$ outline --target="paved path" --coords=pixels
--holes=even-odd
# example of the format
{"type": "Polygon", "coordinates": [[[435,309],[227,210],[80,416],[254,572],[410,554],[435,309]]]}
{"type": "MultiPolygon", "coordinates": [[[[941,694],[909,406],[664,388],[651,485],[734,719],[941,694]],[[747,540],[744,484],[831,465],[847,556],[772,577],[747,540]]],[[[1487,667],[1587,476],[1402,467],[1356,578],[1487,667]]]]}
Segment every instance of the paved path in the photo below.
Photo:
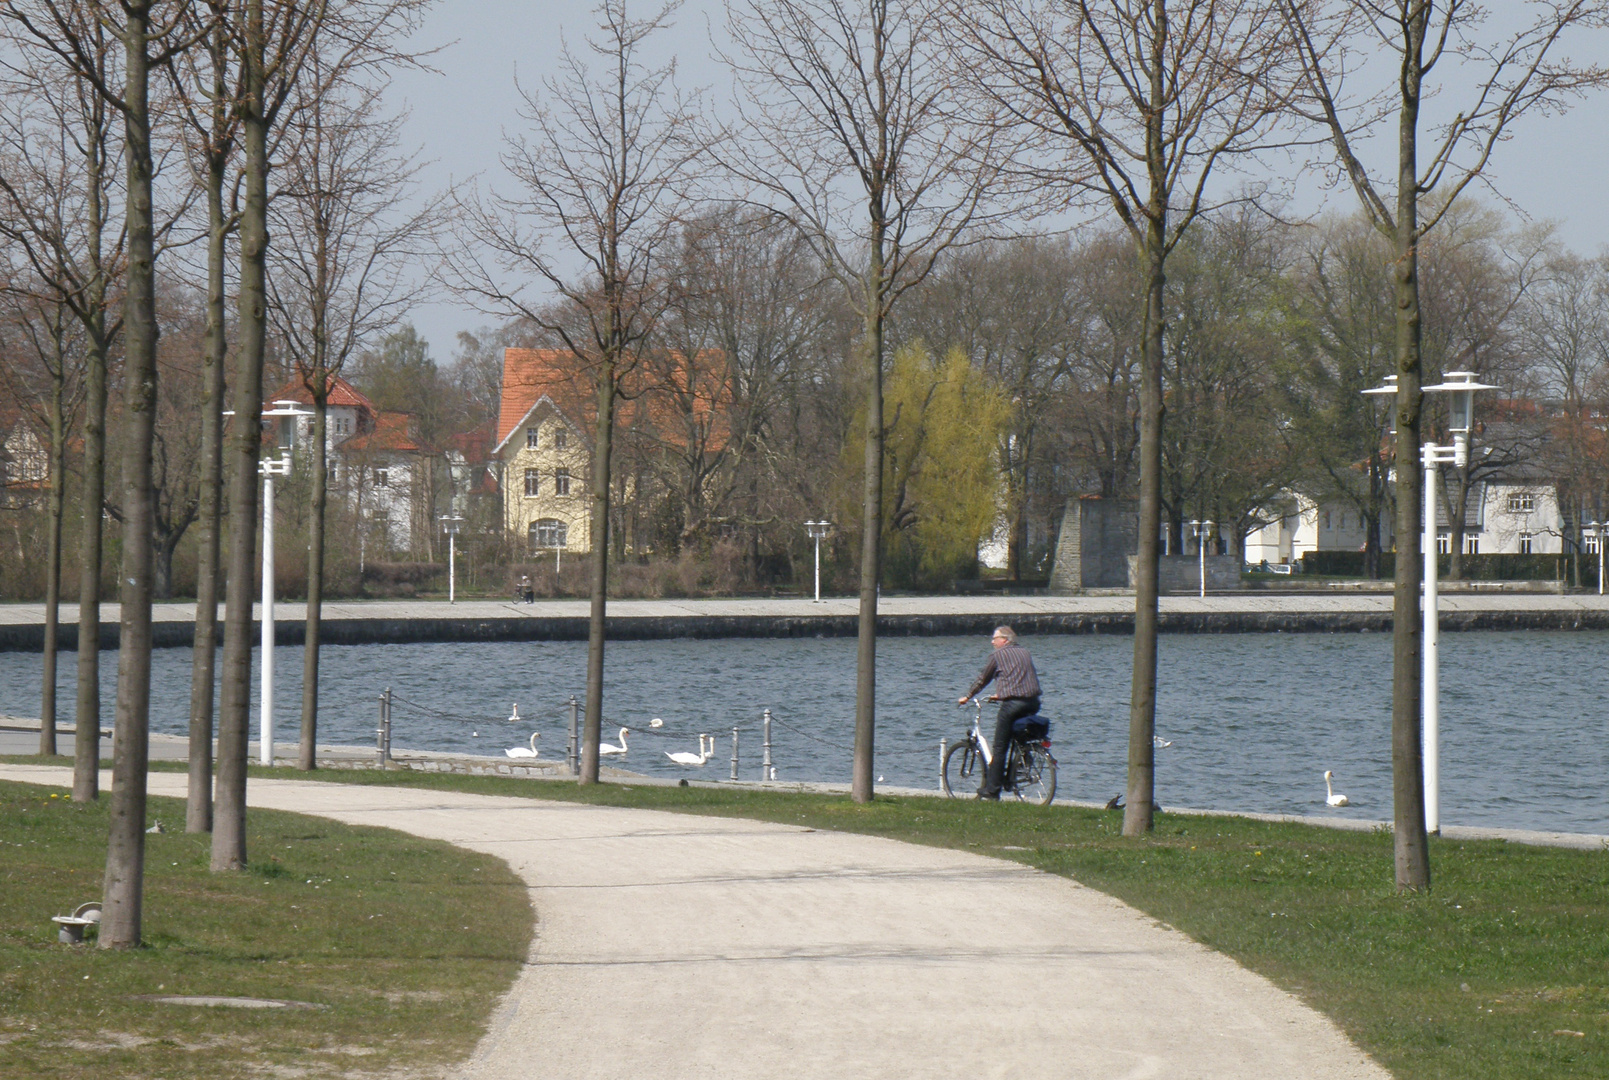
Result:
{"type": "MultiPolygon", "coordinates": [[[[880,839],[748,821],[396,788],[253,780],[250,803],[403,830],[496,854],[528,882],[539,921],[531,957],[458,1080],[626,1078],[1022,1078],[1026,1080],[1387,1080],[1388,1074],[1351,1045],[1326,1019],[1257,976],[1100,893],[1008,861],[880,839]]],[[[0,778],[66,783],[66,770],[0,765],[0,778]]],[[[152,774],[151,793],[182,795],[183,776],[152,774]]]]}

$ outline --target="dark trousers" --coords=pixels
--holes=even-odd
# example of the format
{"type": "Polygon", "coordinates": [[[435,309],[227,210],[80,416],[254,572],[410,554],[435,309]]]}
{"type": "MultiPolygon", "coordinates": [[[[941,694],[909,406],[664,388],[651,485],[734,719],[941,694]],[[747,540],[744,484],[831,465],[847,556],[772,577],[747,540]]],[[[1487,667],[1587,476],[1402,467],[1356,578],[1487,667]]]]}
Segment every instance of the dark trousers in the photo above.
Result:
{"type": "Polygon", "coordinates": [[[1007,698],[1000,701],[997,721],[991,748],[991,759],[984,784],[979,790],[982,797],[998,797],[1003,785],[1005,768],[1007,763],[1013,726],[1016,720],[1037,713],[1040,705],[1040,698],[1007,698]]]}

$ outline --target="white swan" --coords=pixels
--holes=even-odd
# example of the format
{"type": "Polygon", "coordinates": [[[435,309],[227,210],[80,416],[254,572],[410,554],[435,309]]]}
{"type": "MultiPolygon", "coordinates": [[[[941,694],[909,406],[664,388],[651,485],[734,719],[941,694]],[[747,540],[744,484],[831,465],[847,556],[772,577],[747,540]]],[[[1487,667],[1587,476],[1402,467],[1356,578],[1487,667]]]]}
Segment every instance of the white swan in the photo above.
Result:
{"type": "Polygon", "coordinates": [[[1171,747],[1172,741],[1163,739],[1159,736],[1153,735],[1153,745],[1157,748],[1166,748],[1171,747]]]}
{"type": "Polygon", "coordinates": [[[535,758],[539,756],[539,752],[536,747],[536,741],[540,736],[540,732],[533,732],[529,741],[529,748],[523,747],[506,748],[505,753],[509,758],[535,758]]]}
{"type": "Polygon", "coordinates": [[[1333,807],[1345,807],[1349,805],[1349,798],[1343,794],[1334,793],[1331,783],[1333,773],[1329,770],[1325,770],[1324,777],[1326,784],[1327,796],[1326,801],[1327,805],[1333,807]]]}
{"type": "Polygon", "coordinates": [[[702,766],[714,754],[714,740],[712,736],[700,733],[699,738],[700,753],[696,754],[688,752],[666,752],[666,756],[674,763],[686,766],[702,766]],[[708,743],[706,748],[706,738],[708,743]]]}
{"type": "Polygon", "coordinates": [[[518,711],[517,702],[512,704],[512,710],[511,715],[506,719],[511,723],[517,723],[521,720],[518,711]]]}
{"type": "Polygon", "coordinates": [[[599,751],[601,755],[610,756],[623,756],[627,753],[626,737],[629,729],[622,727],[619,731],[620,744],[618,746],[604,742],[600,742],[599,751]]]}

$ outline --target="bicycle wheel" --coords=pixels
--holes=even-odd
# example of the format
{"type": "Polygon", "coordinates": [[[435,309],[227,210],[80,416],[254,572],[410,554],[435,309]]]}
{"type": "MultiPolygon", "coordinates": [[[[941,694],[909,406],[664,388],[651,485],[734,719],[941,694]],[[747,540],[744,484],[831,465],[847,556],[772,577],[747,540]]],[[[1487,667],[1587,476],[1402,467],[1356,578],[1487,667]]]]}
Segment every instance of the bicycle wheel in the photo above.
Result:
{"type": "Polygon", "coordinates": [[[965,739],[948,748],[942,764],[941,781],[943,791],[950,797],[965,797],[975,794],[980,760],[975,744],[969,739],[965,739]]]}
{"type": "Polygon", "coordinates": [[[1032,744],[1019,744],[1013,746],[1008,789],[1016,799],[1047,807],[1054,798],[1056,787],[1056,761],[1044,747],[1032,744]]]}

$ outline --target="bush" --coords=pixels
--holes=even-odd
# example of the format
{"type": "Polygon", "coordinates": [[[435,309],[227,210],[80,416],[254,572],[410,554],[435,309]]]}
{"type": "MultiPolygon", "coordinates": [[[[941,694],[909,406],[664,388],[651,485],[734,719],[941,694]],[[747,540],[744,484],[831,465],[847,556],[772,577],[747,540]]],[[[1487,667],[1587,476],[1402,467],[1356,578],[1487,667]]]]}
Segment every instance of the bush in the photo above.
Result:
{"type": "MultiPolygon", "coordinates": [[[[1463,580],[1498,581],[1558,580],[1568,574],[1568,557],[1555,554],[1524,554],[1497,553],[1464,555],[1461,560],[1461,576],[1463,580]]],[[[1363,577],[1363,551],[1318,551],[1306,553],[1301,561],[1303,573],[1343,577],[1363,577]]],[[[1395,571],[1395,553],[1383,551],[1379,557],[1380,574],[1383,579],[1393,578],[1395,571]]],[[[1438,560],[1440,577],[1450,578],[1450,555],[1441,555],[1438,560]]],[[[1596,569],[1595,560],[1590,569],[1583,560],[1583,583],[1596,569]]]]}
{"type": "Polygon", "coordinates": [[[387,597],[409,597],[417,595],[422,587],[445,588],[445,564],[418,562],[383,562],[369,561],[364,567],[361,577],[361,585],[364,592],[371,595],[387,597]]]}

